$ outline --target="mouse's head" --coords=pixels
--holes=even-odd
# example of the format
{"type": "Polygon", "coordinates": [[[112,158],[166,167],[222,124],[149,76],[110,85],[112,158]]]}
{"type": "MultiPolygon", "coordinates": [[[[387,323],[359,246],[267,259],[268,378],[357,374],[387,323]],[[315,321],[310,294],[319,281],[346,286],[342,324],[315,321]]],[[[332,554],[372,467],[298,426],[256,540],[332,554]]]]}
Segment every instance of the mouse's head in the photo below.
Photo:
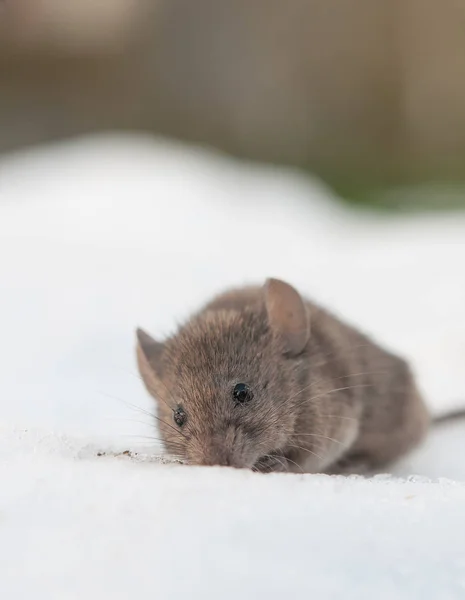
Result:
{"type": "Polygon", "coordinates": [[[159,427],[168,452],[186,459],[190,464],[223,465],[251,468],[264,456],[283,449],[294,431],[296,416],[294,397],[302,385],[299,375],[303,369],[296,368],[309,339],[309,318],[307,308],[296,290],[282,281],[272,279],[254,292],[247,291],[248,302],[234,302],[235,293],[240,300],[241,291],[228,293],[228,302],[210,305],[191,320],[166,342],[160,344],[140,329],[137,333],[138,341],[137,352],[139,369],[146,387],[158,402],[159,427]]]}

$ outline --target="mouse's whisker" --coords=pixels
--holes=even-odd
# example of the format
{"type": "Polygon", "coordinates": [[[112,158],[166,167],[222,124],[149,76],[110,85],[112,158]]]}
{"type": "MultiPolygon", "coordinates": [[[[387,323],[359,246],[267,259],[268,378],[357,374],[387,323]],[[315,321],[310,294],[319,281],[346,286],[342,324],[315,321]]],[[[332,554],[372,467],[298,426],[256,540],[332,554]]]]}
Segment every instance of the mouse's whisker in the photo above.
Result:
{"type": "MultiPolygon", "coordinates": [[[[310,363],[313,367],[320,368],[337,362],[341,362],[347,354],[344,353],[332,352],[325,354],[320,354],[317,350],[314,354],[310,355],[310,363]],[[325,360],[329,358],[332,360],[325,360]]],[[[389,371],[383,370],[378,370],[349,374],[334,378],[334,380],[352,377],[364,376],[387,373],[389,371]]],[[[359,344],[361,345],[350,346],[347,350],[353,351],[365,347],[370,347],[370,344],[359,344]]],[[[314,381],[315,384],[322,381],[324,377],[314,381]]]]}
{"type": "Polygon", "coordinates": [[[159,417],[158,416],[154,416],[155,419],[161,423],[162,423],[176,433],[176,435],[185,439],[187,439],[187,438],[183,433],[178,430],[173,426],[165,421],[159,417]]]}
{"type": "Polygon", "coordinates": [[[263,454],[263,458],[269,458],[271,461],[271,465],[269,465],[269,466],[270,472],[273,468],[272,461],[276,461],[285,469],[286,466],[284,461],[284,457],[282,458],[280,457],[276,454],[265,454],[264,456],[263,454]]]}
{"type": "MultiPolygon", "coordinates": [[[[268,473],[272,472],[273,468],[273,465],[262,460],[258,463],[260,465],[257,467],[257,472],[268,473]]],[[[270,455],[264,455],[263,454],[262,459],[266,459],[270,455]]]]}
{"type": "MultiPolygon", "coordinates": [[[[303,388],[301,389],[295,394],[288,399],[289,402],[293,400],[307,390],[317,385],[326,379],[323,377],[317,380],[313,380],[303,388]]],[[[333,378],[333,381],[336,381],[347,378],[360,376],[364,375],[381,373],[384,371],[371,371],[373,372],[359,373],[346,375],[339,377],[333,378]]],[[[363,387],[370,386],[373,384],[354,384],[353,386],[349,386],[342,388],[338,388],[334,391],[340,391],[344,389],[350,389],[353,387],[363,387]]]]}
{"type": "Polygon", "coordinates": [[[121,434],[120,438],[121,437],[125,437],[137,440],[141,439],[146,440],[153,442],[158,442],[162,444],[163,444],[163,440],[160,438],[155,437],[151,436],[147,436],[136,434],[121,434]]]}
{"type": "Polygon", "coordinates": [[[268,426],[262,427],[260,429],[260,433],[262,434],[266,432],[271,428],[277,426],[279,423],[279,416],[273,413],[274,410],[275,409],[271,408],[265,413],[264,418],[265,421],[269,421],[267,425],[268,426]]]}
{"type": "Polygon", "coordinates": [[[112,399],[120,402],[124,404],[130,408],[143,414],[147,415],[168,427],[175,432],[177,436],[185,438],[186,436],[181,432],[174,427],[153,413],[118,397],[108,394],[104,392],[99,392],[99,393],[112,399]]]}
{"type": "MultiPolygon", "coordinates": [[[[157,442],[165,446],[165,441],[161,438],[154,436],[150,436],[139,434],[122,434],[122,437],[125,437],[135,439],[141,439],[148,440],[153,442],[157,442]]],[[[182,451],[183,447],[181,442],[177,440],[171,440],[170,445],[177,450],[182,451]]]]}
{"type": "Polygon", "coordinates": [[[150,427],[153,427],[154,425],[152,422],[144,421],[136,419],[133,419],[121,417],[110,417],[110,420],[115,421],[122,421],[127,422],[136,423],[150,427]]]}
{"type": "MultiPolygon", "coordinates": [[[[157,390],[147,382],[139,375],[135,375],[147,388],[147,389],[154,398],[164,403],[171,411],[175,410],[171,404],[160,394],[158,390],[157,390]]],[[[161,383],[167,392],[169,397],[172,397],[166,385],[160,379],[158,383],[161,383]]]]}
{"type": "Polygon", "coordinates": [[[305,404],[313,401],[319,399],[323,398],[327,396],[338,392],[347,391],[354,389],[358,389],[374,387],[372,384],[356,384],[354,385],[346,386],[332,389],[310,397],[310,398],[306,399],[302,402],[296,405],[297,408],[305,404]]]}
{"type": "Polygon", "coordinates": [[[302,437],[313,437],[327,440],[338,444],[344,446],[343,442],[334,438],[328,436],[312,433],[298,433],[293,436],[297,438],[302,437]]]}
{"type": "Polygon", "coordinates": [[[331,418],[358,422],[358,419],[354,417],[345,416],[337,415],[319,415],[320,417],[329,419],[331,418]]]}
{"type": "MultiPolygon", "coordinates": [[[[307,448],[305,448],[301,446],[296,445],[292,444],[294,445],[290,445],[289,448],[292,448],[301,450],[310,454],[318,458],[318,459],[323,461],[324,459],[324,457],[317,453],[307,448]]],[[[291,460],[289,459],[287,458],[287,460],[291,460]]]]}
{"type": "Polygon", "coordinates": [[[274,456],[274,459],[278,461],[278,463],[282,466],[285,471],[286,469],[286,467],[285,460],[278,457],[279,456],[274,456]]]}
{"type": "MultiPolygon", "coordinates": [[[[150,393],[158,400],[162,401],[170,410],[174,410],[173,406],[160,394],[155,390],[153,386],[149,385],[147,381],[145,381],[140,374],[128,371],[130,374],[140,380],[147,388],[150,393]]],[[[167,394],[168,399],[173,400],[172,395],[169,389],[165,383],[161,379],[157,379],[158,383],[164,388],[167,394]]]]}
{"type": "Polygon", "coordinates": [[[316,363],[316,366],[322,366],[328,364],[332,362],[339,361],[350,352],[351,353],[355,350],[366,347],[371,347],[371,344],[367,343],[351,345],[346,348],[347,354],[338,350],[322,354],[317,349],[310,357],[311,361],[324,359],[324,362],[316,363]],[[328,361],[327,362],[327,358],[333,359],[328,361]]]}
{"type": "MultiPolygon", "coordinates": [[[[332,378],[332,381],[336,381],[358,377],[376,375],[381,375],[389,372],[385,370],[377,370],[375,371],[367,371],[363,372],[351,373],[344,375],[332,378]]],[[[326,379],[323,377],[312,381],[312,385],[317,385],[326,379]]]]}
{"type": "Polygon", "coordinates": [[[137,405],[131,403],[123,399],[113,395],[105,392],[99,391],[98,393],[109,398],[113,400],[115,400],[124,404],[131,409],[146,415],[152,418],[154,417],[154,414],[148,410],[144,409],[141,407],[137,405]]]}
{"type": "MultiPolygon", "coordinates": [[[[170,410],[174,410],[170,404],[162,397],[158,394],[155,394],[155,390],[149,385],[144,380],[139,373],[134,371],[130,369],[124,368],[120,366],[116,366],[121,370],[142,382],[145,385],[147,385],[148,390],[154,394],[156,398],[162,401],[170,410]]],[[[160,379],[159,382],[165,389],[169,397],[171,396],[170,392],[165,383],[160,379]]]]}
{"type": "MultiPolygon", "coordinates": [[[[286,456],[286,460],[291,463],[295,465],[295,466],[299,468],[303,475],[305,472],[301,465],[300,465],[294,461],[287,457],[286,456]]],[[[319,456],[317,455],[315,454],[315,456],[319,456]]]]}
{"type": "MultiPolygon", "coordinates": [[[[170,410],[174,411],[175,409],[170,403],[150,385],[146,384],[148,389],[152,394],[155,398],[161,400],[170,410]]],[[[160,379],[159,378],[159,383],[163,386],[167,393],[169,401],[170,400],[174,400],[170,391],[164,382],[160,379]]],[[[142,381],[143,381],[141,377],[139,377],[142,381]]]]}
{"type": "Polygon", "coordinates": [[[312,387],[317,383],[313,381],[312,381],[293,395],[288,399],[289,402],[293,400],[303,393],[304,392],[312,387]]]}

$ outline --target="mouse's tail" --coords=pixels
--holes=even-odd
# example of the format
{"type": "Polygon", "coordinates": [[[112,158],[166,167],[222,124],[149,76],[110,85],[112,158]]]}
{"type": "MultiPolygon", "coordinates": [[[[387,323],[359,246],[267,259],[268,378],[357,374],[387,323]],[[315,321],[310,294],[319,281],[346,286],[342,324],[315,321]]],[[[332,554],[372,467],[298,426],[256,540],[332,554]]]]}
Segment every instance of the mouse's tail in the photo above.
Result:
{"type": "Polygon", "coordinates": [[[465,419],[465,408],[461,409],[453,410],[452,411],[433,417],[432,422],[434,426],[459,420],[460,419],[465,419]]]}

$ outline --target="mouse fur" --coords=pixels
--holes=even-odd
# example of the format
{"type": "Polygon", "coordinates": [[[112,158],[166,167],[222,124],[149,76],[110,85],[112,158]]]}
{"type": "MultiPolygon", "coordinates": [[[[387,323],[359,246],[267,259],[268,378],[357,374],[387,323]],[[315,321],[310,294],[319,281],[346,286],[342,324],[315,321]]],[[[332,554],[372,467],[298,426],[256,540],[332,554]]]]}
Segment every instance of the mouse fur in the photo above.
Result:
{"type": "Polygon", "coordinates": [[[222,465],[268,472],[279,471],[318,473],[366,473],[380,471],[420,443],[428,429],[430,418],[407,362],[385,350],[365,335],[314,303],[302,297],[294,287],[281,280],[268,279],[264,286],[230,290],[216,297],[184,324],[177,332],[162,343],[155,340],[143,330],[137,329],[137,362],[144,384],[157,403],[159,427],[167,452],[195,465],[222,465]],[[244,402],[237,401],[234,395],[237,384],[245,384],[248,391],[244,402]]]}

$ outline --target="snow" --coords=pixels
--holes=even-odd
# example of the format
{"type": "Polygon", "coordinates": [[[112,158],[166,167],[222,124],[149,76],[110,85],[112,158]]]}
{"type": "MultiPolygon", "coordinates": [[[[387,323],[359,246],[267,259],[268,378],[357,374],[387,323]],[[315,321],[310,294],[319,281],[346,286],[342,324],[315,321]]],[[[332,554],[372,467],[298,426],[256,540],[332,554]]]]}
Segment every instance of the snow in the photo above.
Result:
{"type": "Polygon", "coordinates": [[[396,467],[394,475],[372,479],[285,475],[266,476],[228,469],[192,468],[160,461],[149,412],[153,408],[137,375],[134,359],[134,329],[139,324],[161,338],[209,296],[227,286],[260,281],[269,276],[283,277],[411,360],[433,413],[465,405],[465,214],[389,217],[352,213],[337,203],[323,184],[288,170],[242,164],[211,153],[145,137],[106,136],[77,140],[2,158],[0,171],[0,597],[5,599],[234,598],[465,598],[465,484],[464,423],[436,430],[424,446],[396,467]]]}

